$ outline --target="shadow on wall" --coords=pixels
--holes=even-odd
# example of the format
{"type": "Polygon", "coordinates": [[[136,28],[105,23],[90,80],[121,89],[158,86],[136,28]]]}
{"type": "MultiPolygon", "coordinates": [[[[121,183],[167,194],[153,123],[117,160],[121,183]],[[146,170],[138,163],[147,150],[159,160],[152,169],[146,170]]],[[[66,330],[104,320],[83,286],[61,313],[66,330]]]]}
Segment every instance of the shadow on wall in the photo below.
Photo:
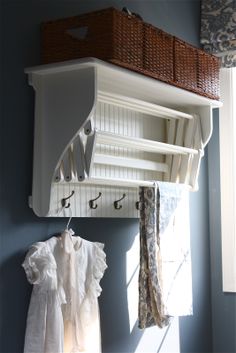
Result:
{"type": "MultiPolygon", "coordinates": [[[[101,285],[103,289],[101,296],[99,299],[100,308],[102,339],[103,353],[131,352],[135,352],[136,348],[143,333],[137,326],[131,328],[130,320],[127,284],[127,254],[138,239],[138,223],[136,219],[120,219],[90,219],[89,223],[84,220],[77,222],[78,228],[75,224],[75,229],[79,229],[79,233],[83,236],[92,241],[98,241],[105,244],[105,250],[107,257],[107,263],[108,267],[102,280],[101,285]],[[106,230],[104,233],[104,224],[106,230]]],[[[131,279],[134,273],[138,262],[134,262],[129,272],[131,279]]],[[[138,293],[133,293],[133,302],[136,303],[136,297],[138,293]]],[[[136,311],[135,321],[137,321],[137,307],[133,311],[136,311]]],[[[139,252],[134,251],[139,256],[139,252]]]]}
{"type": "Polygon", "coordinates": [[[95,241],[98,240],[105,243],[105,251],[107,255],[107,262],[108,268],[101,282],[103,290],[100,298],[101,324],[103,353],[125,353],[129,352],[136,353],[180,352],[179,333],[178,319],[174,319],[169,328],[160,329],[155,326],[144,330],[138,329],[138,285],[139,263],[139,236],[138,221],[134,219],[91,219],[88,225],[84,219],[77,222],[74,228],[79,230],[80,236],[84,234],[89,235],[89,240],[95,241]],[[104,234],[104,224],[106,231],[104,234]]]}

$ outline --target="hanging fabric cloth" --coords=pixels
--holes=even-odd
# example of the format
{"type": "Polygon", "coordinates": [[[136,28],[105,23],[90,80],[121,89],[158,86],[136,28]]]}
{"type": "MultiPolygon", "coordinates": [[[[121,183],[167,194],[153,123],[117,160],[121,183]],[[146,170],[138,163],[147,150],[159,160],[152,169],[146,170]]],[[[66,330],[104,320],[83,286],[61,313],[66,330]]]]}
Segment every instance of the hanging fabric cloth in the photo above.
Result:
{"type": "Polygon", "coordinates": [[[201,43],[203,46],[204,50],[221,58],[222,67],[236,67],[236,0],[201,0],[201,43]]]}
{"type": "Polygon", "coordinates": [[[96,242],[90,242],[78,236],[74,237],[74,232],[71,230],[66,230],[58,237],[53,237],[44,242],[39,242],[31,246],[22,265],[24,268],[29,282],[34,285],[28,312],[25,342],[24,353],[79,353],[84,352],[97,353],[101,353],[100,330],[98,298],[102,290],[99,283],[107,266],[105,254],[103,250],[104,245],[96,242]]]}
{"type": "Polygon", "coordinates": [[[168,325],[172,316],[192,315],[192,286],[191,267],[190,244],[189,222],[188,207],[188,192],[185,186],[171,183],[160,183],[156,183],[156,187],[144,187],[140,188],[140,199],[141,203],[140,214],[140,261],[139,284],[139,328],[145,328],[155,325],[162,327],[168,325]]]}

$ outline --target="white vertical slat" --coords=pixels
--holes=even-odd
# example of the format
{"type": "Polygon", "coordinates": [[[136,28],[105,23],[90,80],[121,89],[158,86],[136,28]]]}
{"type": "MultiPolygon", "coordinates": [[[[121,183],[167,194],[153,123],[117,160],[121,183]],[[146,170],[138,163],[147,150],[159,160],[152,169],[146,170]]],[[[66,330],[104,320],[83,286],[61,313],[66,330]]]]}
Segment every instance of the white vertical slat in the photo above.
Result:
{"type": "Polygon", "coordinates": [[[63,161],[62,162],[63,166],[63,170],[64,180],[68,182],[70,182],[72,179],[72,163],[71,152],[71,148],[69,147],[65,153],[63,157],[63,161]]]}
{"type": "Polygon", "coordinates": [[[101,192],[101,197],[96,201],[98,205],[97,212],[97,217],[102,217],[103,204],[104,198],[104,192],[103,188],[102,188],[98,186],[95,188],[96,194],[97,195],[96,197],[100,194],[98,193],[101,192]]]}
{"type": "MultiPolygon", "coordinates": [[[[168,121],[167,122],[167,143],[169,144],[173,144],[175,139],[176,129],[176,121],[172,119],[168,121]]],[[[169,171],[168,172],[164,174],[164,180],[166,181],[170,181],[170,176],[172,165],[172,155],[166,155],[165,159],[165,163],[168,165],[169,169],[169,171]]]]}
{"type": "MultiPolygon", "coordinates": [[[[66,193],[65,186],[67,184],[63,183],[62,185],[62,189],[60,190],[61,192],[59,194],[59,204],[61,208],[61,203],[62,199],[68,196],[68,193],[66,193]]],[[[66,217],[66,211],[64,207],[61,211],[61,216],[66,217]]]]}
{"type": "MultiPolygon", "coordinates": [[[[67,205],[69,206],[66,210],[66,217],[68,217],[72,216],[73,199],[75,195],[75,194],[71,196],[70,199],[67,200],[67,205]]],[[[70,183],[66,183],[65,186],[65,192],[64,190],[66,197],[70,195],[71,195],[71,191],[75,189],[72,189],[70,183]]],[[[67,224],[67,221],[66,222],[67,224]]]]}
{"type": "Polygon", "coordinates": [[[194,148],[198,150],[199,151],[197,155],[194,155],[193,159],[192,157],[191,174],[189,184],[195,189],[197,189],[198,188],[197,181],[199,173],[200,167],[201,158],[203,157],[204,153],[202,138],[201,127],[200,119],[197,115],[196,118],[196,127],[194,137],[194,148]]]}
{"type": "Polygon", "coordinates": [[[78,181],[82,182],[85,178],[85,157],[84,148],[80,135],[78,135],[73,144],[73,162],[74,168],[76,171],[78,181]]]}
{"type": "Polygon", "coordinates": [[[83,192],[85,189],[86,188],[81,185],[79,188],[79,193],[77,193],[76,204],[77,209],[77,213],[82,217],[84,213],[83,210],[83,192]]]}
{"type": "Polygon", "coordinates": [[[54,176],[54,182],[57,182],[55,183],[62,181],[63,177],[61,169],[61,164],[56,170],[54,176]]]}
{"type": "Polygon", "coordinates": [[[95,198],[96,196],[95,197],[95,192],[93,192],[94,188],[91,188],[87,187],[86,190],[87,188],[86,196],[85,205],[87,209],[88,218],[89,217],[93,217],[97,215],[97,210],[95,209],[91,209],[89,206],[89,202],[90,200],[95,198]]]}
{"type": "MultiPolygon", "coordinates": [[[[99,130],[104,131],[104,123],[103,125],[104,119],[104,103],[101,103],[101,107],[100,114],[98,122],[98,129],[101,129],[99,130]]],[[[97,170],[99,176],[102,175],[103,167],[104,166],[100,166],[97,170]]],[[[103,149],[102,150],[102,146],[99,147],[100,153],[102,153],[103,149]]]]}
{"type": "MultiPolygon", "coordinates": [[[[136,137],[135,136],[136,132],[136,124],[135,117],[135,113],[133,110],[131,114],[132,128],[132,136],[136,137]]],[[[133,167],[132,171],[132,175],[131,177],[132,179],[135,178],[135,170],[133,167]]]]}
{"type": "MultiPolygon", "coordinates": [[[[104,104],[104,130],[108,132],[109,132],[109,115],[108,106],[109,108],[108,104],[104,104]]],[[[110,168],[106,166],[104,166],[105,170],[105,177],[111,177],[110,172],[110,168]]],[[[109,148],[106,144],[105,149],[105,154],[109,153],[109,148]]]]}
{"type": "MultiPolygon", "coordinates": [[[[115,133],[116,125],[115,117],[116,119],[115,112],[115,108],[114,106],[110,106],[110,112],[111,122],[110,131],[113,133],[115,133]]],[[[110,167],[112,172],[111,175],[113,175],[114,178],[117,172],[117,168],[114,168],[110,167]]],[[[117,147],[113,147],[111,153],[109,154],[116,155],[116,151],[117,147]]]]}
{"type": "MultiPolygon", "coordinates": [[[[97,118],[96,122],[97,120],[97,127],[98,129],[102,129],[101,122],[102,116],[102,112],[103,106],[101,102],[98,107],[99,109],[97,118]]],[[[100,176],[101,174],[101,168],[103,167],[99,166],[98,167],[97,169],[96,167],[96,175],[100,176]]],[[[101,146],[98,146],[97,148],[100,153],[102,151],[101,146]]]]}
{"type": "MultiPolygon", "coordinates": [[[[175,155],[173,156],[172,165],[170,179],[171,182],[175,182],[178,181],[179,168],[180,164],[180,160],[181,156],[179,155],[175,155]]],[[[183,145],[183,141],[184,135],[183,137],[184,129],[184,123],[185,123],[184,119],[182,119],[178,120],[176,135],[175,144],[176,145],[182,146],[183,145]]]]}
{"type": "MultiPolygon", "coordinates": [[[[89,216],[90,218],[93,210],[89,207],[89,201],[92,199],[90,198],[94,198],[93,195],[95,195],[95,190],[94,192],[95,187],[93,188],[91,188],[87,187],[86,190],[85,201],[86,211],[85,211],[89,216]]],[[[97,211],[95,209],[95,215],[97,211]]]]}
{"type": "Polygon", "coordinates": [[[94,168],[94,158],[96,151],[96,145],[97,135],[95,131],[94,133],[89,136],[88,137],[86,142],[85,153],[85,167],[88,178],[89,177],[91,176],[93,168],[94,168]]]}
{"type": "MultiPolygon", "coordinates": [[[[131,111],[129,110],[127,110],[127,136],[132,136],[131,127],[131,111]]],[[[127,178],[130,179],[131,177],[131,170],[130,168],[126,168],[127,172],[127,178]]],[[[126,198],[129,196],[127,193],[126,198]]]]}
{"type": "Polygon", "coordinates": [[[78,217],[77,213],[76,202],[77,194],[79,193],[78,186],[74,184],[72,185],[71,186],[70,190],[74,190],[75,193],[74,194],[70,201],[71,205],[72,213],[72,217],[73,215],[73,214],[77,216],[75,217],[78,217]]]}
{"type": "MultiPolygon", "coordinates": [[[[107,131],[109,132],[113,132],[113,113],[112,106],[108,104],[106,104],[106,113],[107,127],[107,131]]],[[[109,175],[109,177],[112,177],[114,172],[113,168],[111,166],[105,165],[107,171],[107,175],[109,175]]],[[[109,154],[113,155],[114,153],[114,146],[110,146],[108,145],[107,144],[106,149],[108,156],[109,154]]]]}
{"type": "MultiPolygon", "coordinates": [[[[119,116],[118,107],[114,107],[114,111],[115,123],[115,128],[114,133],[119,133],[119,116]]],[[[117,169],[117,174],[120,179],[121,176],[121,169],[119,166],[117,169]]],[[[120,156],[119,147],[116,147],[115,154],[116,156],[120,156]]]]}
{"type": "MultiPolygon", "coordinates": [[[[141,114],[137,112],[135,112],[135,137],[139,137],[144,136],[143,133],[142,128],[143,130],[143,119],[141,119],[141,114]]],[[[143,153],[139,151],[137,151],[137,157],[140,158],[142,157],[143,153]]],[[[135,177],[133,178],[137,179],[138,177],[138,171],[137,168],[135,172],[135,177]]]]}
{"type": "MultiPolygon", "coordinates": [[[[179,176],[179,181],[180,183],[184,183],[188,182],[188,180],[190,172],[190,165],[192,158],[192,156],[190,154],[186,156],[181,156],[181,162],[179,176]]],[[[185,122],[187,125],[184,138],[184,146],[187,147],[191,147],[192,149],[193,144],[193,140],[196,123],[196,119],[194,118],[185,122]]]]}
{"type": "Polygon", "coordinates": [[[81,207],[81,214],[83,217],[83,214],[87,214],[87,188],[85,187],[81,187],[81,205],[80,203],[81,207]]]}

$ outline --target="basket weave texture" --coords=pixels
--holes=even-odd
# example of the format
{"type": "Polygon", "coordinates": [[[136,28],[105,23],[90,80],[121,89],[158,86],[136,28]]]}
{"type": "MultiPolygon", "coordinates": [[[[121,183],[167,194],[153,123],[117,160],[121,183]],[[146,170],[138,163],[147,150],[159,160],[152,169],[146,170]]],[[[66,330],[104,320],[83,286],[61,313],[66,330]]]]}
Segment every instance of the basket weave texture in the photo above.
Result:
{"type": "Polygon", "coordinates": [[[170,35],[161,30],[156,28],[153,26],[148,24],[144,24],[143,59],[143,68],[145,74],[170,83],[174,80],[174,56],[173,48],[174,38],[170,35]]]}
{"type": "Polygon", "coordinates": [[[85,57],[94,57],[129,69],[190,91],[194,92],[212,99],[219,100],[219,60],[214,56],[210,55],[171,35],[147,23],[136,17],[112,8],[108,8],[86,14],[48,22],[42,24],[41,29],[41,62],[44,64],[69,60],[85,57]]]}

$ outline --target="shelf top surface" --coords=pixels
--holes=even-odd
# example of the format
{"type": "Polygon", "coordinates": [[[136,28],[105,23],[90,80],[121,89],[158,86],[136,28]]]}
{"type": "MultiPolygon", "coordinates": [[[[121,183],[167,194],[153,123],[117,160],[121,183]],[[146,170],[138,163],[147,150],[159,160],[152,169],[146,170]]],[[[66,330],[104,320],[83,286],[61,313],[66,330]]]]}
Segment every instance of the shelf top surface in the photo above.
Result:
{"type": "Polygon", "coordinates": [[[154,103],[165,104],[176,106],[186,106],[190,105],[203,106],[209,106],[213,108],[217,108],[223,106],[220,101],[210,99],[192,92],[176,87],[153,78],[148,77],[144,75],[118,66],[95,58],[82,58],[84,59],[79,59],[43,65],[28,68],[24,69],[26,74],[41,76],[77,70],[92,67],[97,70],[98,89],[102,91],[107,91],[117,93],[122,92],[122,95],[127,95],[154,103]]]}

